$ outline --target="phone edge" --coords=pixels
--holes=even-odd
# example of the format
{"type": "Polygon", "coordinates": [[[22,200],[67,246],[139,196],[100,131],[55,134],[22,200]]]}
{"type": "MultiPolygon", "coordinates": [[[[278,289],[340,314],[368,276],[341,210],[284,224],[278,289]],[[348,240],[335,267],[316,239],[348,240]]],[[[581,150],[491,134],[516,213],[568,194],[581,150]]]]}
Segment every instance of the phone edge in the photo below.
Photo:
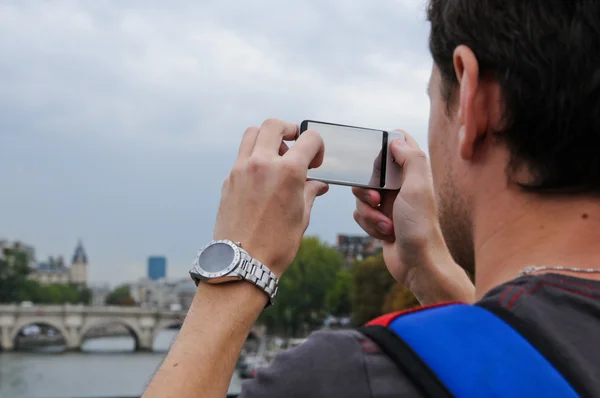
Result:
{"type": "Polygon", "coordinates": [[[387,161],[388,151],[388,137],[389,133],[387,131],[383,131],[382,138],[382,152],[380,168],[380,188],[384,188],[386,185],[387,161]]]}
{"type": "Polygon", "coordinates": [[[355,187],[365,189],[371,189],[379,191],[393,191],[399,189],[392,189],[383,187],[379,187],[371,185],[350,183],[344,181],[325,179],[308,177],[306,181],[317,181],[329,184],[338,186],[355,187]]]}
{"type": "Polygon", "coordinates": [[[380,129],[368,128],[357,126],[351,125],[347,125],[335,123],[327,122],[320,121],[307,119],[308,120],[303,120],[300,125],[300,134],[308,129],[308,123],[318,123],[327,125],[331,125],[339,127],[346,127],[359,129],[364,130],[383,132],[387,132],[386,130],[380,129]]]}

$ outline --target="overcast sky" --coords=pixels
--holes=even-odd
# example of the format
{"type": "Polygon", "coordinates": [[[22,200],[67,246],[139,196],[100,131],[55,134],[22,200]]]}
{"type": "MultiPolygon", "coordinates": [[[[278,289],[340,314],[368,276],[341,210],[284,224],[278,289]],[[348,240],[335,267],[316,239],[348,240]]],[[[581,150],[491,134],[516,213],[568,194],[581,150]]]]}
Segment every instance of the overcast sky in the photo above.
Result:
{"type": "MultiPolygon", "coordinates": [[[[424,92],[432,63],[427,49],[428,25],[425,21],[425,0],[197,1],[110,1],[82,0],[44,1],[2,0],[0,6],[0,238],[18,239],[35,246],[39,259],[52,255],[71,257],[78,239],[82,239],[90,260],[89,274],[91,283],[134,280],[146,274],[147,255],[166,255],[170,277],[185,277],[196,249],[211,239],[221,185],[233,162],[243,130],[272,116],[300,123],[304,118],[383,129],[402,128],[410,132],[425,147],[429,103],[424,92]]],[[[308,233],[334,243],[337,233],[361,233],[352,218],[354,201],[349,188],[337,187],[316,203],[308,233]]]]}

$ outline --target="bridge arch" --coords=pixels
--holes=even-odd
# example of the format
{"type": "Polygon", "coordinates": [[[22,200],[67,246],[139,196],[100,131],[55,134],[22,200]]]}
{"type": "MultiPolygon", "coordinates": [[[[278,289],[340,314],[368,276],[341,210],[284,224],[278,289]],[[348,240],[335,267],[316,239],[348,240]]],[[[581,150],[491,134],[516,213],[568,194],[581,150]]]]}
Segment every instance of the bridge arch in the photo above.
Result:
{"type": "Polygon", "coordinates": [[[45,318],[40,320],[33,318],[25,318],[18,321],[14,326],[12,332],[10,336],[10,340],[15,348],[17,348],[17,339],[19,332],[28,326],[35,325],[46,325],[50,326],[58,331],[61,335],[65,341],[66,347],[71,346],[72,340],[71,342],[72,337],[68,331],[64,326],[62,322],[57,321],[51,318],[45,318]]]}
{"type": "Polygon", "coordinates": [[[181,326],[183,322],[181,320],[177,319],[163,319],[159,321],[154,329],[155,334],[159,333],[161,331],[173,327],[171,326],[176,326],[180,327],[181,326]]]}
{"type": "Polygon", "coordinates": [[[92,329],[104,326],[111,325],[115,324],[124,326],[130,333],[134,340],[134,349],[135,351],[139,350],[142,344],[142,340],[143,336],[142,332],[138,326],[133,322],[127,319],[116,317],[115,318],[101,319],[92,320],[85,323],[81,329],[79,335],[79,344],[81,345],[86,334],[92,329]]]}
{"type": "Polygon", "coordinates": [[[177,334],[183,323],[182,319],[178,318],[169,318],[164,319],[160,319],[152,329],[151,338],[152,349],[159,352],[168,351],[172,344],[177,334]],[[168,329],[174,329],[178,329],[176,333],[168,329]]]}

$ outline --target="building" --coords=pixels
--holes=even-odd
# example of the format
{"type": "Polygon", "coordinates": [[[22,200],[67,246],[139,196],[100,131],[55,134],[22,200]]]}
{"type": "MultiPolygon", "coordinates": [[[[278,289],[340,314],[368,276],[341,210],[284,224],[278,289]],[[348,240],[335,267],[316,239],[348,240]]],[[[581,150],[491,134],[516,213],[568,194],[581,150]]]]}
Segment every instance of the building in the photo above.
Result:
{"type": "Polygon", "coordinates": [[[183,309],[187,311],[190,307],[193,299],[197,290],[197,287],[193,281],[189,278],[185,278],[180,280],[175,287],[176,294],[178,298],[179,302],[183,309]]]}
{"type": "Polygon", "coordinates": [[[29,275],[30,279],[36,280],[42,284],[68,284],[70,279],[70,270],[66,266],[62,257],[55,258],[50,256],[47,261],[41,262],[34,268],[31,271],[29,275]]]}
{"type": "Polygon", "coordinates": [[[0,255],[6,249],[12,249],[20,251],[26,253],[29,263],[30,268],[34,268],[36,264],[36,259],[35,250],[33,246],[27,245],[19,241],[11,242],[5,239],[0,239],[0,255]]]}
{"type": "Polygon", "coordinates": [[[40,263],[31,268],[30,279],[36,280],[42,284],[66,284],[70,283],[82,285],[87,285],[88,259],[81,241],[79,241],[73,256],[70,267],[65,264],[64,259],[60,256],[56,258],[51,257],[46,261],[40,263]]]}
{"type": "Polygon", "coordinates": [[[105,306],[106,300],[111,290],[108,284],[99,284],[90,287],[91,293],[91,301],[90,305],[96,307],[100,306],[105,306]]]}
{"type": "Polygon", "coordinates": [[[166,271],[167,261],[165,257],[157,256],[153,256],[148,258],[148,271],[147,275],[150,280],[158,280],[166,277],[166,271]]]}
{"type": "Polygon", "coordinates": [[[70,272],[70,283],[85,285],[87,284],[88,260],[84,249],[81,241],[79,241],[74,253],[72,260],[70,272]]]}
{"type": "Polygon", "coordinates": [[[164,278],[157,280],[152,280],[148,278],[143,278],[136,282],[129,285],[131,298],[142,307],[166,310],[175,307],[180,307],[187,310],[196,291],[196,287],[191,278],[187,278],[172,280],[164,278]]]}
{"type": "Polygon", "coordinates": [[[337,249],[343,256],[347,264],[350,265],[357,261],[360,261],[370,256],[378,254],[382,249],[381,242],[369,236],[357,235],[343,235],[339,234],[337,241],[337,249]]]}
{"type": "Polygon", "coordinates": [[[152,308],[163,309],[168,308],[170,304],[178,302],[177,300],[172,291],[173,291],[174,283],[164,278],[162,278],[155,280],[148,278],[143,278],[129,285],[131,298],[142,307],[147,308],[152,308]]]}

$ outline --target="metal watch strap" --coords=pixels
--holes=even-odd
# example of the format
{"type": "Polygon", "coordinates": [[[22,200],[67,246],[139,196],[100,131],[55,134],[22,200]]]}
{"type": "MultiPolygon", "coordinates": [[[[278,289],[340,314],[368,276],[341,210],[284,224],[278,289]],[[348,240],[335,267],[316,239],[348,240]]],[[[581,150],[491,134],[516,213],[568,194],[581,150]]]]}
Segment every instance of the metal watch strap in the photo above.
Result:
{"type": "Polygon", "coordinates": [[[269,298],[268,306],[272,305],[277,294],[278,290],[278,279],[267,267],[255,259],[249,256],[246,252],[242,250],[242,258],[241,265],[236,271],[241,275],[242,279],[246,280],[257,286],[266,293],[269,298]]]}

